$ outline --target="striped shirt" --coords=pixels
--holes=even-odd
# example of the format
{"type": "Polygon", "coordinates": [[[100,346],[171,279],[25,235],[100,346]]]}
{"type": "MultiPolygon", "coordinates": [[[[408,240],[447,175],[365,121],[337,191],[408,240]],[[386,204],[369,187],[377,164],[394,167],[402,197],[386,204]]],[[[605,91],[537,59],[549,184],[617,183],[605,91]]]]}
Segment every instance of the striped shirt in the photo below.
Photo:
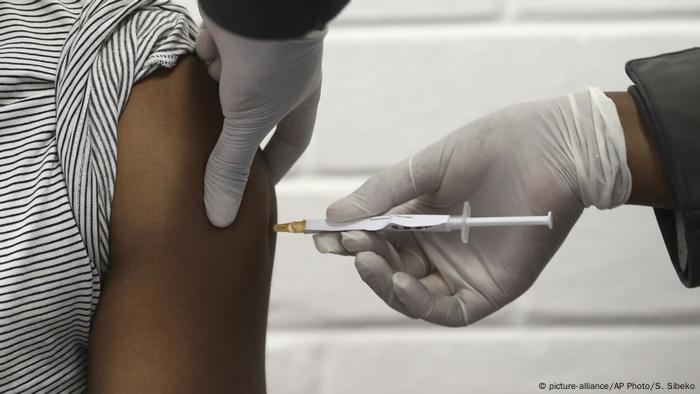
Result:
{"type": "Polygon", "coordinates": [[[184,9],[165,0],[1,0],[0,5],[0,393],[68,393],[86,391],[87,345],[91,321],[100,297],[100,283],[109,266],[108,229],[116,169],[116,138],[117,120],[126,103],[134,83],[160,67],[172,67],[179,56],[192,51],[196,28],[184,9]]]}

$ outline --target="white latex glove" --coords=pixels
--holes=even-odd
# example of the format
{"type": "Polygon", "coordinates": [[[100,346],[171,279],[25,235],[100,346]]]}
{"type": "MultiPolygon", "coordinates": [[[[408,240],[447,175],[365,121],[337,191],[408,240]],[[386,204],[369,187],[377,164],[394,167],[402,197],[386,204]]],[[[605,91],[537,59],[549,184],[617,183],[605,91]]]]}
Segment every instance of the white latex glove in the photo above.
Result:
{"type": "Polygon", "coordinates": [[[362,279],[391,307],[408,316],[447,326],[465,326],[487,316],[515,299],[530,287],[563,241],[585,207],[593,205],[601,209],[612,208],[627,201],[631,188],[631,176],[627,167],[624,136],[614,103],[598,89],[592,88],[569,96],[512,106],[488,115],[443,138],[412,157],[373,176],[349,196],[334,203],[327,210],[328,220],[341,222],[387,213],[412,213],[460,215],[465,201],[471,202],[472,216],[542,215],[553,211],[553,231],[540,226],[471,228],[468,244],[461,243],[459,231],[450,233],[365,232],[329,233],[315,236],[316,247],[322,252],[356,255],[355,265],[362,279]]]}
{"type": "Polygon", "coordinates": [[[200,58],[208,64],[210,76],[219,81],[220,100],[225,120],[219,139],[208,160],[205,177],[204,200],[209,221],[215,226],[224,227],[232,223],[236,216],[247,181],[252,160],[260,144],[268,133],[277,125],[277,130],[264,150],[275,182],[285,174],[301,155],[310,141],[314,126],[321,87],[321,69],[323,42],[326,31],[314,31],[301,38],[286,40],[258,40],[241,37],[226,30],[214,22],[201,10],[204,23],[197,39],[197,52],[200,58]]]}

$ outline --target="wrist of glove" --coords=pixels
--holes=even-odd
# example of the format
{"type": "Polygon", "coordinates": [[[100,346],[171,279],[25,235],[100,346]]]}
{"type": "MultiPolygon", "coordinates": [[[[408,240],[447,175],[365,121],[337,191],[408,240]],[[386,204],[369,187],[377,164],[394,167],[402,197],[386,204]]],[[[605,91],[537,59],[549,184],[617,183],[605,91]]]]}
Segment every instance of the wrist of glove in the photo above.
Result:
{"type": "Polygon", "coordinates": [[[411,157],[373,176],[353,193],[331,205],[327,211],[328,220],[342,222],[385,213],[446,214],[459,215],[464,201],[470,201],[473,216],[540,215],[553,211],[554,227],[550,230],[539,227],[499,227],[471,229],[469,244],[462,243],[458,233],[353,232],[317,235],[314,239],[319,252],[355,255],[355,264],[360,275],[373,291],[391,307],[407,316],[446,326],[463,326],[477,321],[511,302],[529,288],[565,238],[585,207],[612,208],[626,202],[631,190],[631,175],[627,167],[624,137],[614,104],[598,89],[590,88],[584,91],[557,98],[512,106],[486,116],[452,133],[411,157]]]}
{"type": "Polygon", "coordinates": [[[578,185],[578,196],[585,207],[594,206],[600,209],[610,209],[623,204],[629,199],[632,180],[626,157],[626,150],[623,129],[614,103],[603,92],[596,88],[590,88],[584,91],[568,95],[571,123],[563,130],[572,130],[563,134],[563,139],[569,147],[576,170],[576,178],[578,185]]]}

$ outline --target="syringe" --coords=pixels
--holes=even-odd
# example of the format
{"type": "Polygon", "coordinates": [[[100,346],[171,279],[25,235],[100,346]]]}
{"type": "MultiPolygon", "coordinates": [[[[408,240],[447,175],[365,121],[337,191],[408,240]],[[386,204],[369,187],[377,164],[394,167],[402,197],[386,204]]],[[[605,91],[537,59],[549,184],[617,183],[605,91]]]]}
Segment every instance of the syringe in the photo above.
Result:
{"type": "Polygon", "coordinates": [[[330,222],[324,219],[311,219],[273,225],[273,231],[278,232],[303,233],[317,233],[350,231],[354,230],[377,231],[446,232],[460,230],[462,241],[466,243],[468,239],[469,229],[473,227],[518,226],[547,226],[550,230],[553,225],[551,211],[542,216],[508,216],[486,217],[471,217],[469,203],[465,202],[462,216],[438,215],[426,215],[416,214],[376,216],[356,221],[339,223],[335,222],[330,222]]]}

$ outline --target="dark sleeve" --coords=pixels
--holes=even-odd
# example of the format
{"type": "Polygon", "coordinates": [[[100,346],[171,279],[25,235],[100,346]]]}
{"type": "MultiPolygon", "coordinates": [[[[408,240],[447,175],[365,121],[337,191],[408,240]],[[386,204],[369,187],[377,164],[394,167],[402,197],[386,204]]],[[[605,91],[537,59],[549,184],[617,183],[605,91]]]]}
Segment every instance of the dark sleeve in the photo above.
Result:
{"type": "Polygon", "coordinates": [[[700,286],[700,47],[631,61],[626,64],[626,71],[634,84],[629,89],[641,113],[647,128],[653,136],[661,156],[673,199],[673,209],[655,209],[655,214],[673,265],[684,285],[688,287],[700,286]]]}
{"type": "Polygon", "coordinates": [[[315,29],[321,29],[342,10],[349,0],[199,0],[200,7],[206,14],[210,18],[233,33],[251,38],[264,39],[282,39],[299,37],[315,29]]]}

